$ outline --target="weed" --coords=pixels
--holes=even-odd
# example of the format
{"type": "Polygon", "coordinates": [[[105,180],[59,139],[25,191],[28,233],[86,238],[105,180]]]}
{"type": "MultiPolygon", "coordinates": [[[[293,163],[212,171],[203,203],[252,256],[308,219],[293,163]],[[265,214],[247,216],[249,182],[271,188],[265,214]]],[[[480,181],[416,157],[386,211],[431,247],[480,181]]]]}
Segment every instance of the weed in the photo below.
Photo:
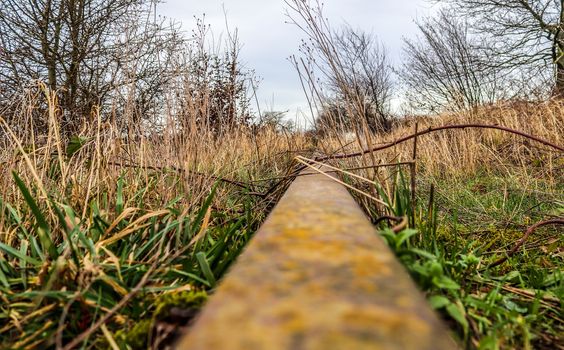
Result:
{"type": "MultiPolygon", "coordinates": [[[[468,348],[492,349],[505,348],[553,348],[557,346],[564,327],[560,312],[563,302],[562,258],[557,247],[561,245],[561,238],[556,229],[539,230],[538,236],[504,264],[498,267],[488,268],[491,263],[522,235],[522,228],[542,218],[543,213],[562,210],[557,195],[542,191],[535,191],[517,186],[515,180],[490,175],[484,178],[479,175],[469,176],[467,181],[431,177],[432,188],[445,188],[449,191],[434,191],[430,205],[419,205],[416,211],[415,226],[395,233],[382,220],[380,232],[426,295],[432,307],[441,312],[452,325],[461,342],[468,348]],[[493,191],[501,185],[506,191],[493,191]],[[481,190],[475,192],[477,182],[481,190]]],[[[411,216],[409,188],[401,172],[394,177],[393,193],[387,193],[382,186],[377,187],[382,197],[387,202],[390,214],[397,216],[411,216]]],[[[431,198],[423,196],[419,202],[423,203],[431,198]]]]}
{"type": "MultiPolygon", "coordinates": [[[[234,127],[221,138],[192,119],[180,129],[171,116],[171,125],[162,125],[169,133],[162,130],[123,134],[123,130],[108,116],[101,115],[99,109],[93,112],[93,120],[85,121],[80,133],[65,138],[57,117],[60,109],[55,99],[43,100],[41,96],[30,97],[29,105],[42,104],[34,118],[45,117],[47,130],[32,132],[15,124],[0,120],[0,348],[50,348],[67,346],[80,337],[79,347],[95,347],[122,346],[134,338],[141,341],[127,346],[156,341],[168,306],[154,315],[156,310],[170,304],[166,299],[192,292],[200,304],[204,292],[211,292],[257,228],[277,194],[261,196],[273,182],[252,182],[259,178],[275,177],[288,166],[290,156],[287,152],[291,147],[302,148],[306,140],[299,134],[282,136],[273,128],[234,127]],[[144,340],[136,336],[149,333],[153,338],[144,340]]],[[[183,303],[177,307],[192,315],[200,306],[183,303]]],[[[205,107],[194,106],[194,111],[183,107],[184,113],[205,113],[205,107]]]]}
{"type": "MultiPolygon", "coordinates": [[[[140,306],[152,299],[151,295],[183,288],[211,288],[229,266],[249,238],[257,223],[253,215],[243,215],[239,218],[229,217],[211,210],[215,189],[211,191],[195,215],[187,215],[175,199],[160,210],[142,210],[142,197],[134,195],[134,203],[122,191],[128,184],[120,179],[115,201],[91,201],[84,220],[70,205],[59,202],[51,195],[40,203],[30,194],[36,191],[24,183],[16,173],[14,178],[28,206],[16,208],[8,203],[2,203],[5,208],[4,219],[10,232],[16,232],[19,244],[0,244],[3,255],[0,259],[0,294],[5,302],[0,317],[4,339],[20,339],[19,346],[27,346],[37,341],[37,325],[40,320],[61,320],[65,326],[64,338],[69,339],[86,329],[101,311],[111,309],[126,295],[148,270],[151,265],[157,266],[148,283],[142,290],[137,302],[125,306],[109,325],[110,329],[129,323],[134,324],[136,319],[144,317],[147,309],[140,306]],[[69,316],[62,316],[60,305],[69,306],[69,316]],[[49,212],[54,213],[56,217],[48,223],[49,212]],[[211,224],[221,218],[221,227],[211,224]],[[114,211],[114,215],[103,214],[114,211]]],[[[57,332],[57,322],[41,329],[45,347],[57,332]]],[[[165,313],[164,306],[171,303],[160,300],[155,314],[165,313]]],[[[198,297],[198,306],[204,300],[198,297]]]]}

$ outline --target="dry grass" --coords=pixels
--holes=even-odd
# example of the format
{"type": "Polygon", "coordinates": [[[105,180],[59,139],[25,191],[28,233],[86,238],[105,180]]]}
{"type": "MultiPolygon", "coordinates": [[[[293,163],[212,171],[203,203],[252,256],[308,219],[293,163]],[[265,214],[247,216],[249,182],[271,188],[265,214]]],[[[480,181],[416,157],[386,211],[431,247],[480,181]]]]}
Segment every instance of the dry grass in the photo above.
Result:
{"type": "MultiPolygon", "coordinates": [[[[526,139],[500,131],[473,129],[464,131],[440,132],[430,136],[420,137],[417,157],[423,169],[434,175],[455,175],[459,173],[473,173],[484,166],[495,168],[511,163],[516,166],[529,167],[528,162],[537,161],[546,166],[545,170],[548,175],[555,176],[560,155],[542,145],[526,139]]],[[[456,115],[443,115],[432,118],[424,118],[418,121],[420,130],[430,126],[471,123],[495,124],[524,132],[561,145],[564,139],[564,104],[557,102],[543,102],[541,103],[521,103],[505,104],[501,103],[472,112],[456,115]]],[[[413,122],[395,130],[393,137],[397,137],[413,131],[413,122]]]]}
{"type": "MultiPolygon", "coordinates": [[[[59,196],[85,215],[91,200],[100,200],[102,195],[108,198],[116,198],[118,178],[127,186],[123,191],[126,199],[150,184],[150,191],[146,194],[145,209],[158,209],[176,198],[181,197],[181,203],[190,209],[196,207],[209,192],[213,184],[218,181],[224,183],[214,200],[214,205],[222,208],[233,191],[260,191],[261,187],[251,187],[245,184],[259,178],[272,177],[287,169],[293,151],[307,148],[305,137],[297,134],[281,134],[271,128],[256,130],[245,127],[236,128],[225,134],[218,136],[208,130],[194,127],[179,133],[172,130],[173,126],[164,125],[165,133],[144,133],[133,137],[125,135],[102,115],[95,114],[91,121],[84,124],[80,132],[69,139],[61,136],[56,116],[58,105],[52,99],[45,113],[49,130],[40,135],[30,130],[16,130],[13,125],[2,123],[2,130],[6,132],[4,146],[0,148],[0,185],[3,201],[10,203],[20,203],[24,200],[12,177],[12,172],[16,173],[28,184],[36,188],[39,200],[44,200],[47,194],[59,196]],[[249,188],[228,184],[229,180],[241,183],[249,188]]],[[[5,223],[0,219],[1,242],[9,242],[5,223]]],[[[31,116],[25,114],[24,109],[20,125],[30,125],[31,116]]],[[[56,218],[52,212],[50,217],[56,218]]]]}
{"type": "MultiPolygon", "coordinates": [[[[90,343],[101,348],[114,341],[121,345],[132,340],[131,334],[151,332],[159,321],[155,311],[164,295],[211,288],[257,227],[276,197],[260,197],[275,181],[254,181],[284,175],[292,165],[296,154],[314,158],[310,149],[316,145],[317,155],[353,152],[411,134],[417,121],[419,130],[432,126],[467,123],[497,124],[522,131],[561,145],[564,133],[564,104],[558,102],[499,104],[463,114],[404,119],[390,133],[382,135],[359,135],[351,141],[335,131],[314,139],[303,133],[282,133],[270,128],[239,127],[219,135],[189,120],[181,130],[177,122],[161,123],[159,132],[146,131],[125,135],[108,116],[96,113],[86,121],[78,135],[61,136],[56,99],[46,91],[43,131],[31,127],[36,104],[21,107],[19,122],[1,124],[5,134],[0,152],[0,245],[0,297],[9,307],[0,319],[1,345],[34,348],[63,344],[88,330],[89,325],[106,314],[105,325],[91,331],[90,343]],[[40,239],[46,226],[57,253],[50,252],[40,239]],[[29,191],[46,223],[42,223],[21,185],[29,191]],[[217,254],[221,240],[229,240],[229,248],[217,254]],[[87,319],[78,324],[69,321],[79,313],[87,319]],[[148,328],[135,329],[140,318],[148,328]],[[190,228],[186,237],[179,237],[185,226],[190,228]],[[83,236],[92,239],[93,251],[83,236]],[[36,339],[37,332],[44,332],[44,338],[36,339]],[[119,304],[128,298],[137,302],[119,304]],[[99,222],[107,222],[100,233],[99,222]],[[23,180],[19,185],[12,173],[23,180]],[[145,285],[137,288],[140,279],[145,285]]],[[[436,185],[436,200],[448,223],[449,208],[457,208],[463,224],[469,242],[491,238],[492,231],[481,230],[482,226],[519,228],[543,213],[533,214],[520,210],[532,192],[534,201],[557,203],[563,184],[562,155],[530,141],[498,131],[469,129],[436,132],[417,139],[417,184],[420,209],[425,206],[429,185],[436,185]],[[510,194],[516,187],[523,194],[519,204],[510,194]],[[491,203],[484,203],[480,194],[491,194],[491,203]],[[481,231],[476,237],[472,230],[481,231]]],[[[330,163],[339,168],[368,167],[354,172],[369,181],[355,181],[345,174],[344,179],[368,196],[357,196],[370,215],[394,214],[372,199],[391,201],[389,208],[403,201],[403,211],[410,199],[391,196],[401,190],[396,167],[371,168],[375,165],[413,160],[413,142],[407,142],[383,151],[330,163]]],[[[502,249],[511,244],[515,236],[503,231],[487,249],[502,249]]],[[[458,253],[450,230],[445,229],[442,243],[458,253]]],[[[419,210],[411,225],[427,225],[425,210],[419,210]]],[[[544,335],[547,343],[555,339],[531,322],[532,333],[544,335]]],[[[476,332],[469,340],[477,344],[484,336],[476,332]]],[[[532,261],[520,256],[526,266],[532,261]]]]}
{"type": "MultiPolygon", "coordinates": [[[[409,141],[391,148],[348,159],[330,160],[333,165],[342,169],[363,168],[351,171],[364,177],[367,181],[361,181],[343,171],[341,175],[356,189],[353,193],[373,220],[377,221],[385,238],[428,297],[431,304],[441,312],[466,348],[503,349],[526,348],[552,349],[561,347],[561,336],[564,326],[558,311],[563,299],[562,228],[556,225],[538,230],[503,265],[492,267],[493,262],[506,257],[531,224],[550,219],[561,222],[564,211],[564,154],[531,140],[499,131],[476,129],[440,131],[420,136],[417,141],[416,178],[412,184],[411,165],[372,168],[376,165],[413,161],[413,142],[409,141]],[[403,234],[395,234],[385,227],[395,223],[377,220],[384,215],[395,217],[409,216],[409,229],[403,234]],[[414,184],[417,192],[414,209],[411,189],[414,184]],[[407,234],[412,235],[400,244],[396,242],[407,234]],[[379,200],[384,200],[387,206],[380,205],[379,200]]],[[[466,113],[415,118],[401,121],[390,134],[356,137],[349,145],[340,136],[318,140],[326,154],[349,153],[387,143],[414,133],[416,122],[420,131],[430,127],[457,124],[496,124],[537,136],[560,146],[564,144],[564,103],[556,101],[531,103],[501,103],[466,113]]]]}
{"type": "MultiPolygon", "coordinates": [[[[489,168],[498,170],[503,166],[520,167],[530,170],[530,165],[542,166],[544,173],[554,180],[562,166],[562,155],[541,144],[501,131],[468,128],[464,130],[448,131],[441,131],[419,137],[417,144],[417,162],[420,170],[427,174],[437,176],[453,176],[470,173],[489,168]]],[[[327,154],[351,152],[390,142],[413,133],[417,122],[419,131],[432,127],[455,124],[477,123],[498,125],[521,131],[561,145],[564,140],[564,104],[556,101],[535,103],[500,103],[473,111],[454,115],[450,114],[427,117],[414,117],[400,120],[390,134],[354,137],[354,142],[345,143],[341,137],[325,139],[321,146],[327,154]]],[[[370,165],[373,161],[384,163],[412,160],[413,142],[405,142],[387,150],[365,155],[361,164],[370,165]]]]}
{"type": "MultiPolygon", "coordinates": [[[[0,347],[33,348],[62,347],[73,339],[83,339],[86,343],[101,349],[117,342],[121,347],[135,340],[143,346],[164,340],[155,334],[165,310],[177,303],[184,307],[201,307],[197,294],[185,294],[212,288],[251,236],[277,195],[261,196],[271,183],[252,180],[278,176],[290,166],[293,151],[307,147],[306,138],[299,134],[282,134],[271,128],[236,127],[220,135],[189,121],[181,131],[176,123],[161,125],[161,132],[145,130],[134,135],[122,133],[109,117],[95,112],[77,135],[61,136],[56,98],[45,90],[48,99],[32,102],[20,111],[20,119],[9,124],[2,121],[1,129],[5,136],[0,151],[0,298],[6,307],[0,313],[0,347]],[[45,130],[33,128],[31,123],[39,114],[32,106],[46,105],[41,117],[47,126],[45,130]],[[146,327],[139,331],[138,323],[146,327]]],[[[174,333],[163,338],[174,339],[174,333]]]]}

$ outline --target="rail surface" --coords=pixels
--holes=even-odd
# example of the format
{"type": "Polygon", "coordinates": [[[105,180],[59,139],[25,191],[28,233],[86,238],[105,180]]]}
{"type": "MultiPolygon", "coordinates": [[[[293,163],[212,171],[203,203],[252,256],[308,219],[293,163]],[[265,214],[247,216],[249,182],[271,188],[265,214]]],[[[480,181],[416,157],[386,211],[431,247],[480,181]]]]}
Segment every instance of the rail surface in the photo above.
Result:
{"type": "Polygon", "coordinates": [[[437,316],[429,307],[409,276],[344,187],[323,175],[315,173],[295,180],[224,279],[189,331],[177,345],[177,349],[246,349],[455,349],[456,345],[437,316]]]}

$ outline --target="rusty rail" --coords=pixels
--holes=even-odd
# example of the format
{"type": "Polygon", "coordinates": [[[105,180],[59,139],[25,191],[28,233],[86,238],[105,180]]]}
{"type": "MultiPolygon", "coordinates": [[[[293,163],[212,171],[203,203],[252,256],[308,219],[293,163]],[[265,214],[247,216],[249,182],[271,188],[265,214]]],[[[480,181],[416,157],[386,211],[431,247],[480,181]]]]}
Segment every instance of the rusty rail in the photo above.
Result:
{"type": "Polygon", "coordinates": [[[297,177],[223,281],[189,331],[177,345],[177,349],[246,349],[451,349],[458,348],[436,315],[429,307],[404,269],[380,237],[354,200],[343,186],[320,174],[297,177]]]}

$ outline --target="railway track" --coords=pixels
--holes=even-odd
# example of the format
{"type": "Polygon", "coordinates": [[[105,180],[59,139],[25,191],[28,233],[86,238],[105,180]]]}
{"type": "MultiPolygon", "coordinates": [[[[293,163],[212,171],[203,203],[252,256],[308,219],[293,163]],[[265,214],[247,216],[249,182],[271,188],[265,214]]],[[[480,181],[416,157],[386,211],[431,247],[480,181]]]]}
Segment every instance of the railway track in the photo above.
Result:
{"type": "Polygon", "coordinates": [[[261,228],[256,234],[188,331],[177,344],[176,349],[275,349],[453,349],[458,347],[438,317],[430,308],[403,267],[379,236],[360,208],[342,185],[308,168],[311,175],[296,178],[261,228]]]}

